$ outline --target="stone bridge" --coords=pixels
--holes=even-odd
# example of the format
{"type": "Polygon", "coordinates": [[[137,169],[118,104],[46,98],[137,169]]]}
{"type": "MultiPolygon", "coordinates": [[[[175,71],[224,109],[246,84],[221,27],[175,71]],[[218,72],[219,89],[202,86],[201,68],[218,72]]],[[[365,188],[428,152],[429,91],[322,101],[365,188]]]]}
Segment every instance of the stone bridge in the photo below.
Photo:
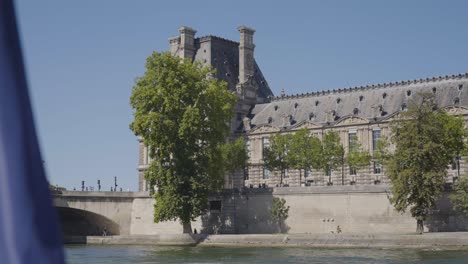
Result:
{"type": "Polygon", "coordinates": [[[54,204],[57,209],[65,236],[84,235],[102,235],[105,228],[109,235],[125,235],[131,233],[132,213],[135,199],[139,199],[151,203],[151,198],[147,192],[91,192],[71,191],[53,192],[53,200],[54,204]]]}

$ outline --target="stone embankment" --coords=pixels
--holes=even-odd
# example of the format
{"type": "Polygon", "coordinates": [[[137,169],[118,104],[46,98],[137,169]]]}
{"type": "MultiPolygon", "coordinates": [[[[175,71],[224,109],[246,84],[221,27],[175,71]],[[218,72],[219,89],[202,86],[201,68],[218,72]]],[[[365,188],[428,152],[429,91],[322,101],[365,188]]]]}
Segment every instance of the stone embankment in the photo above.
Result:
{"type": "Polygon", "coordinates": [[[445,248],[468,248],[468,233],[458,232],[452,232],[450,233],[427,233],[423,235],[411,234],[260,234],[238,235],[212,235],[194,234],[190,235],[186,234],[148,235],[111,236],[105,237],[90,236],[86,237],[67,237],[65,243],[105,244],[136,245],[151,245],[198,246],[227,246],[290,247],[346,247],[369,248],[445,248]]]}

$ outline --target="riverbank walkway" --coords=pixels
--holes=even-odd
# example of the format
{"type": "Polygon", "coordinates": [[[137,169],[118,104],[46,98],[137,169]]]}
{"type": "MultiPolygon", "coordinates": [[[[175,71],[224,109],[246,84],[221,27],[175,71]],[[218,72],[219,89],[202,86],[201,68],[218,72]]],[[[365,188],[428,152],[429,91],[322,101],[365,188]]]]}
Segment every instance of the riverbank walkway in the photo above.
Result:
{"type": "Polygon", "coordinates": [[[426,233],[422,235],[416,234],[248,234],[226,235],[184,234],[139,235],[117,236],[112,236],[102,237],[98,236],[78,237],[65,237],[65,243],[95,244],[146,245],[200,246],[237,246],[241,247],[246,246],[269,247],[346,247],[369,248],[462,248],[468,249],[468,232],[440,232],[438,233],[426,233]]]}

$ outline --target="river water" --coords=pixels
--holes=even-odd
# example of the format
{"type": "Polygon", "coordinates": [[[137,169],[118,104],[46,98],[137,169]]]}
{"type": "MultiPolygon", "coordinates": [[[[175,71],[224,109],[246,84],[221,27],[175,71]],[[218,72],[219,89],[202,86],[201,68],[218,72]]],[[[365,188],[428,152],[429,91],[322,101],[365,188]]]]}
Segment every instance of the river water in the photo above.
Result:
{"type": "Polygon", "coordinates": [[[256,263],[261,264],[272,263],[345,264],[364,263],[397,264],[435,263],[439,264],[468,264],[468,251],[453,250],[399,249],[342,249],[296,248],[228,247],[195,247],[141,246],[112,246],[81,245],[77,246],[66,246],[67,264],[121,264],[126,263],[145,264],[168,263],[190,263],[194,264],[215,263],[256,263]]]}

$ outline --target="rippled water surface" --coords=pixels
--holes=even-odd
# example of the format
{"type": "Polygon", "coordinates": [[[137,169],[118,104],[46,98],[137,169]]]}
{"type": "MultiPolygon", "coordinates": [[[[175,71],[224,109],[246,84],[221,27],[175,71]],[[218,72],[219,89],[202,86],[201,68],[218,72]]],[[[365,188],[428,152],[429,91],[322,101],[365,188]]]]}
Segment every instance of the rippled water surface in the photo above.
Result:
{"type": "Polygon", "coordinates": [[[250,247],[241,248],[233,247],[172,247],[150,246],[101,246],[91,245],[83,246],[66,246],[67,263],[72,264],[113,264],[134,263],[138,264],[173,263],[262,263],[306,263],[313,264],[317,263],[338,264],[371,263],[396,264],[433,263],[456,264],[468,264],[468,251],[448,250],[398,249],[333,249],[289,248],[272,248],[250,247]]]}

